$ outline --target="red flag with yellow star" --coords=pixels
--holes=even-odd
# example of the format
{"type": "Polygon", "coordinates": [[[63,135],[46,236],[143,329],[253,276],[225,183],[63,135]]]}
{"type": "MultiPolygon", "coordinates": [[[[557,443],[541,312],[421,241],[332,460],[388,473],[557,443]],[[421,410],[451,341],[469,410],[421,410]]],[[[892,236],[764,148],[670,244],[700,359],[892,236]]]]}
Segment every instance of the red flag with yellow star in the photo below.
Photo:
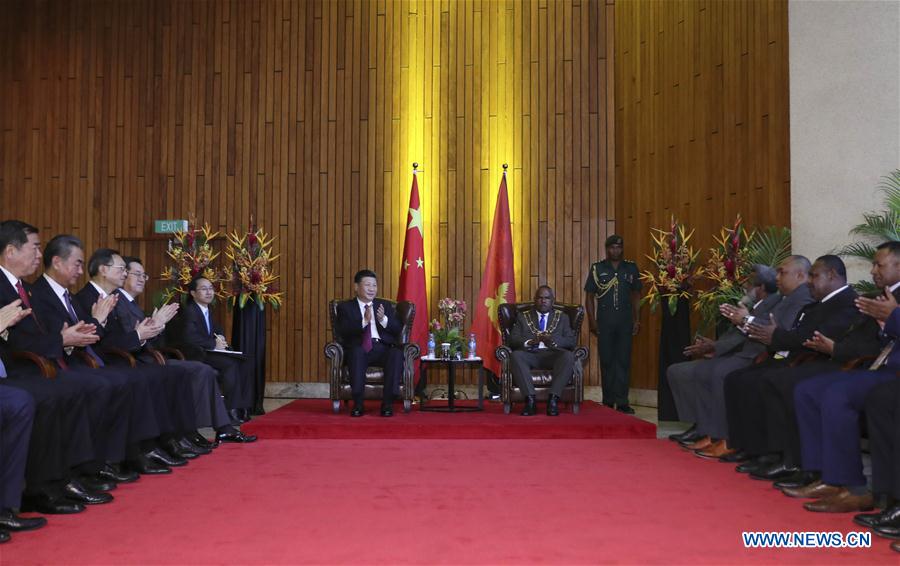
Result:
{"type": "Polygon", "coordinates": [[[513,254],[506,176],[504,171],[497,199],[490,242],[478,299],[474,306],[474,314],[471,332],[475,334],[477,342],[477,353],[483,360],[484,367],[495,373],[499,378],[500,372],[500,364],[493,352],[502,344],[498,319],[498,308],[501,303],[516,303],[516,295],[514,277],[513,254]]]}
{"type": "Polygon", "coordinates": [[[398,301],[409,301],[415,304],[416,312],[410,337],[410,341],[419,345],[424,355],[428,338],[428,309],[424,263],[425,259],[424,246],[424,229],[416,174],[414,170],[409,204],[407,226],[404,245],[397,299],[398,301]]]}

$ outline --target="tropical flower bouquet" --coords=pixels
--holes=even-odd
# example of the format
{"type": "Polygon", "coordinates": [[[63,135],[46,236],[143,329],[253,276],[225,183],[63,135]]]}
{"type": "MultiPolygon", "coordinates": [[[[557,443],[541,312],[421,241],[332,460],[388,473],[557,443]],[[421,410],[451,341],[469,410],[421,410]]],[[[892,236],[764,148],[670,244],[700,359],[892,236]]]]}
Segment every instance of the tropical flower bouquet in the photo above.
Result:
{"type": "Polygon", "coordinates": [[[429,330],[433,335],[439,349],[442,343],[449,343],[451,355],[462,351],[463,344],[462,325],[467,315],[467,306],[465,301],[449,298],[442,298],[437,305],[444,323],[434,318],[429,325],[429,330]]]}
{"type": "Polygon", "coordinates": [[[718,237],[714,237],[716,244],[710,251],[709,257],[705,265],[698,270],[698,274],[711,283],[710,288],[699,292],[694,306],[700,312],[702,323],[707,328],[715,326],[719,316],[719,305],[727,302],[736,303],[743,297],[745,284],[752,273],[753,266],[749,259],[749,247],[755,236],[755,232],[748,233],[744,227],[742,217],[738,215],[732,228],[722,228],[718,237]]]}
{"type": "Polygon", "coordinates": [[[270,238],[266,233],[252,225],[244,235],[239,235],[236,230],[228,236],[228,245],[225,253],[232,265],[228,297],[230,304],[243,308],[251,300],[262,310],[267,303],[277,310],[281,306],[283,293],[278,290],[278,276],[273,274],[272,264],[279,257],[273,254],[271,249],[274,238],[270,238]]]}
{"type": "Polygon", "coordinates": [[[206,223],[200,230],[189,223],[187,230],[176,232],[168,244],[167,255],[171,258],[173,265],[165,267],[161,275],[162,280],[168,282],[166,287],[162,292],[162,303],[169,303],[173,298],[183,302],[188,296],[187,286],[196,276],[201,276],[209,280],[216,290],[216,296],[223,297],[221,273],[213,263],[219,254],[213,250],[210,242],[218,236],[218,232],[213,232],[206,223]]]}
{"type": "Polygon", "coordinates": [[[648,257],[654,265],[655,269],[642,272],[640,278],[648,287],[648,291],[641,303],[649,303],[653,313],[661,302],[665,302],[670,314],[673,315],[677,312],[678,300],[682,298],[689,298],[692,279],[695,274],[697,254],[689,244],[694,232],[690,232],[673,217],[669,230],[653,229],[651,236],[653,240],[654,254],[648,257]]]}

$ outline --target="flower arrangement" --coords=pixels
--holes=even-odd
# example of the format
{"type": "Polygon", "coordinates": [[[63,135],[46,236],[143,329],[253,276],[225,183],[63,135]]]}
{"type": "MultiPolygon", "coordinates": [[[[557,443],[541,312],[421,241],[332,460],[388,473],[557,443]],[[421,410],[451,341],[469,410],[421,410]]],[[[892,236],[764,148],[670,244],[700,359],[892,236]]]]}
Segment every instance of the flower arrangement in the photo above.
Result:
{"type": "Polygon", "coordinates": [[[442,343],[451,343],[451,353],[462,351],[463,339],[461,327],[467,315],[467,305],[465,301],[449,298],[443,298],[438,303],[438,309],[443,320],[443,325],[438,319],[433,319],[429,325],[429,331],[434,335],[435,341],[439,346],[442,343]]]}
{"type": "Polygon", "coordinates": [[[654,313],[660,302],[665,301],[671,315],[676,313],[679,299],[690,297],[691,282],[695,272],[698,253],[688,244],[694,232],[688,233],[685,227],[673,217],[669,230],[653,229],[651,236],[653,240],[654,254],[646,257],[654,263],[655,271],[645,271],[640,274],[641,280],[648,285],[648,291],[641,303],[649,303],[654,313]]]}
{"type": "Polygon", "coordinates": [[[213,263],[219,254],[213,250],[210,242],[218,236],[219,232],[213,232],[206,223],[200,230],[189,223],[187,230],[175,232],[168,245],[167,255],[172,259],[174,265],[165,267],[161,274],[161,279],[168,282],[167,286],[162,292],[162,302],[167,303],[176,298],[182,302],[188,295],[187,287],[193,278],[200,276],[204,277],[211,282],[216,290],[216,295],[222,298],[222,276],[213,263]]]}
{"type": "Polygon", "coordinates": [[[271,249],[274,238],[270,238],[267,234],[253,225],[251,220],[251,226],[243,236],[236,231],[228,236],[228,245],[225,254],[232,263],[229,293],[229,302],[242,308],[250,301],[255,302],[261,311],[267,303],[277,310],[281,305],[283,293],[278,291],[277,276],[272,273],[272,265],[279,256],[273,255],[271,249]]]}
{"type": "Polygon", "coordinates": [[[726,302],[736,303],[744,296],[744,285],[752,273],[753,266],[749,259],[749,247],[755,236],[755,232],[748,232],[743,225],[742,217],[738,215],[732,228],[722,228],[718,237],[714,237],[716,245],[710,249],[709,259],[697,273],[711,283],[711,287],[698,293],[694,307],[700,312],[703,325],[708,328],[715,325],[719,315],[718,306],[726,302]]]}

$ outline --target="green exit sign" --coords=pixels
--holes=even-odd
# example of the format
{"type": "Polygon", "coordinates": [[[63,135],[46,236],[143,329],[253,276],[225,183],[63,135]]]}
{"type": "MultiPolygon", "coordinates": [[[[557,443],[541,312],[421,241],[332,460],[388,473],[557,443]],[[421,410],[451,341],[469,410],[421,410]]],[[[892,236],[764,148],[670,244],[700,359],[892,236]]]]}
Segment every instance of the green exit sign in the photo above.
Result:
{"type": "Polygon", "coordinates": [[[155,220],[154,225],[154,233],[161,234],[173,233],[181,231],[186,231],[188,227],[188,220],[155,220]]]}

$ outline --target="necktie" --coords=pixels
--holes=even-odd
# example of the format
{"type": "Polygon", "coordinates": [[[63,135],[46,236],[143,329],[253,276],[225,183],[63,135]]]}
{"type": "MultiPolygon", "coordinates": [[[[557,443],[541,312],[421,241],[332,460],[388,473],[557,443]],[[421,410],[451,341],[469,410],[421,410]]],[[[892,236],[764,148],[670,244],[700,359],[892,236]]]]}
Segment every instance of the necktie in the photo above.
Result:
{"type": "Polygon", "coordinates": [[[209,311],[208,309],[204,311],[204,318],[208,334],[212,335],[211,325],[209,315],[209,311]]]}
{"type": "MultiPolygon", "coordinates": [[[[364,352],[368,353],[373,349],[373,345],[371,323],[370,321],[364,328],[363,332],[362,341],[362,347],[364,352]]],[[[367,304],[365,308],[366,315],[370,312],[371,304],[367,304]]]]}
{"type": "MultiPolygon", "coordinates": [[[[66,289],[64,293],[64,301],[70,318],[73,323],[77,324],[79,321],[71,302],[69,293],[66,289]]],[[[105,365],[101,358],[96,353],[90,345],[86,345],[85,350],[98,364],[101,368],[105,365]]]]}
{"type": "Polygon", "coordinates": [[[5,366],[2,361],[1,359],[0,361],[0,378],[7,378],[8,374],[7,374],[5,366]]]}
{"type": "Polygon", "coordinates": [[[546,315],[547,314],[544,313],[540,314],[539,325],[539,329],[541,332],[545,331],[546,327],[546,315]]]}
{"type": "Polygon", "coordinates": [[[16,286],[17,291],[19,296],[22,301],[23,308],[31,308],[30,301],[26,292],[25,291],[21,281],[17,281],[16,286]]]}

